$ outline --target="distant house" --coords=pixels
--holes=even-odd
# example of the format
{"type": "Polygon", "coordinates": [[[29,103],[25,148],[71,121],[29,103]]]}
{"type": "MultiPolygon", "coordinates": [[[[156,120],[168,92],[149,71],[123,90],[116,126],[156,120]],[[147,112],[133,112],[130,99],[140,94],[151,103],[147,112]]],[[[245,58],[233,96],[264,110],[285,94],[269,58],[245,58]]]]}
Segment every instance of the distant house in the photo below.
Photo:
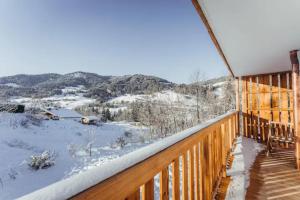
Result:
{"type": "Polygon", "coordinates": [[[45,111],[42,113],[50,119],[55,120],[59,120],[59,116],[58,116],[53,113],[49,111],[45,111]]]}
{"type": "Polygon", "coordinates": [[[42,115],[43,114],[49,118],[50,119],[55,120],[59,120],[59,116],[55,114],[54,113],[47,110],[45,110],[43,109],[42,115]]]}
{"type": "Polygon", "coordinates": [[[0,104],[0,112],[4,112],[17,113],[24,113],[25,109],[25,105],[18,104],[8,103],[6,104],[0,104]]]}
{"type": "Polygon", "coordinates": [[[81,123],[84,124],[93,125],[98,124],[96,123],[100,120],[95,116],[85,116],[81,118],[81,123]]]}

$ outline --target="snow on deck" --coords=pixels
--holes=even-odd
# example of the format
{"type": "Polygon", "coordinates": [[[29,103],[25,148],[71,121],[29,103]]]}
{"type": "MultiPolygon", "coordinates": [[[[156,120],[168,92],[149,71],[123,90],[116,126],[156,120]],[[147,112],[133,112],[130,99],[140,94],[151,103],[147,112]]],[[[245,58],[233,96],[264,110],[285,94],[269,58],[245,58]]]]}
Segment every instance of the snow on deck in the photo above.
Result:
{"type": "Polygon", "coordinates": [[[227,190],[226,199],[227,200],[241,200],[245,199],[246,192],[249,185],[249,171],[254,162],[256,157],[258,153],[264,149],[264,145],[257,143],[255,140],[243,137],[239,137],[237,140],[237,144],[235,149],[233,153],[234,157],[234,158],[231,169],[227,170],[227,175],[232,177],[231,178],[231,182],[227,190]]]}

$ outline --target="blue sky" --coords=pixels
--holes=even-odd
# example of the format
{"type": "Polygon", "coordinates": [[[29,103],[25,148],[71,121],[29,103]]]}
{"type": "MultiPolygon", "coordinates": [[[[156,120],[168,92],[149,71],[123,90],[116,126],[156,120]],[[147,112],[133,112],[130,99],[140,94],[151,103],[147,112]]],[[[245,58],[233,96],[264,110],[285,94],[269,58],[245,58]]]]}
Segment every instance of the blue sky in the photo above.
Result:
{"type": "Polygon", "coordinates": [[[199,70],[206,74],[207,78],[216,77],[229,74],[227,70],[211,41],[207,32],[190,0],[66,0],[0,0],[0,76],[4,76],[22,73],[35,74],[51,72],[58,73],[67,73],[75,71],[84,71],[97,73],[103,75],[143,74],[158,76],[177,83],[190,82],[190,77],[195,71],[199,70]]]}

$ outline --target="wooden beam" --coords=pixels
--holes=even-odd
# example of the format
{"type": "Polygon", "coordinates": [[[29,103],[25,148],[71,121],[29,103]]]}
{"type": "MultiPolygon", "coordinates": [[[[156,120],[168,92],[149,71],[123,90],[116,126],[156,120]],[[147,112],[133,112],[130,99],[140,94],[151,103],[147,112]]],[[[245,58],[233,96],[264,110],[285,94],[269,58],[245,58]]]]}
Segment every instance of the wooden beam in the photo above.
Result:
{"type": "Polygon", "coordinates": [[[292,66],[292,79],[293,89],[294,109],[294,122],[295,138],[296,150],[295,148],[296,163],[297,169],[300,169],[300,137],[299,139],[300,133],[300,122],[298,114],[300,111],[300,93],[299,88],[300,84],[299,65],[298,57],[297,54],[297,50],[292,50],[294,51],[290,51],[290,58],[292,66]]]}
{"type": "Polygon", "coordinates": [[[226,65],[230,73],[234,78],[235,76],[229,64],[227,59],[226,59],[225,55],[218,42],[208,21],[198,1],[199,0],[192,0],[192,2],[197,11],[205,26],[212,40],[212,41],[217,49],[219,53],[226,65]]]}
{"type": "Polygon", "coordinates": [[[239,121],[240,115],[240,88],[239,90],[240,86],[239,83],[240,81],[238,77],[235,80],[235,84],[236,100],[236,111],[238,112],[236,121],[237,125],[237,131],[236,129],[237,133],[235,133],[239,135],[238,136],[240,135],[240,122],[239,124],[240,119],[239,121]]]}

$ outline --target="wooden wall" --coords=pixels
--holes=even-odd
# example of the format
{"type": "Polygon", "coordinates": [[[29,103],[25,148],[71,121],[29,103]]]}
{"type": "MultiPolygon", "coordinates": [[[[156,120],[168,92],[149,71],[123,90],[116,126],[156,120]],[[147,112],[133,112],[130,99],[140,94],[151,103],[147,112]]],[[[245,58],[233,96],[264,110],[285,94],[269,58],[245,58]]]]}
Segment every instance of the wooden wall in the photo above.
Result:
{"type": "Polygon", "coordinates": [[[282,73],[258,75],[254,76],[246,76],[241,78],[242,84],[242,102],[243,124],[243,130],[244,136],[263,142],[267,141],[268,136],[271,136],[273,140],[281,144],[289,145],[287,144],[292,143],[294,133],[293,126],[293,102],[292,79],[291,72],[282,72],[282,73]]]}

